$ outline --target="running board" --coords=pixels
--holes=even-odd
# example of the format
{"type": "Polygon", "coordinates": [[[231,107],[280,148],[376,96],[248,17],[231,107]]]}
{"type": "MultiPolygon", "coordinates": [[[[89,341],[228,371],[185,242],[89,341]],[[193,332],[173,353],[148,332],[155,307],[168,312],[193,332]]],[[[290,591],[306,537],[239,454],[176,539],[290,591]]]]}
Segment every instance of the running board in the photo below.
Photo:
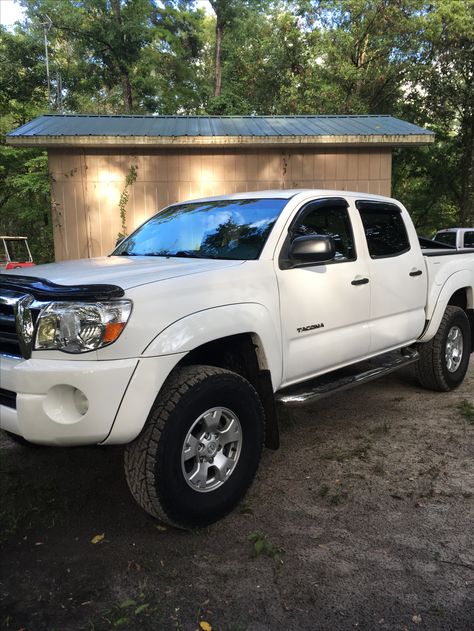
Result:
{"type": "Polygon", "coordinates": [[[368,382],[388,374],[419,360],[419,352],[411,348],[405,348],[401,351],[393,351],[373,358],[329,373],[308,381],[285,388],[275,393],[275,398],[277,403],[288,405],[302,405],[311,403],[333,393],[348,389],[368,382]]]}

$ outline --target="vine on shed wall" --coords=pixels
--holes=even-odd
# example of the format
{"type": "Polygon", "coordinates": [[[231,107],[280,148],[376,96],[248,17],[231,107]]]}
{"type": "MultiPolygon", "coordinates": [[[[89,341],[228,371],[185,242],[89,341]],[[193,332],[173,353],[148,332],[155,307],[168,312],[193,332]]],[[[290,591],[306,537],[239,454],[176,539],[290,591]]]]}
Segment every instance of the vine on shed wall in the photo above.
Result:
{"type": "Polygon", "coordinates": [[[127,236],[127,207],[129,199],[129,189],[137,181],[138,165],[131,164],[125,179],[125,185],[119,200],[119,209],[121,221],[121,230],[118,235],[118,239],[122,239],[127,236]]]}

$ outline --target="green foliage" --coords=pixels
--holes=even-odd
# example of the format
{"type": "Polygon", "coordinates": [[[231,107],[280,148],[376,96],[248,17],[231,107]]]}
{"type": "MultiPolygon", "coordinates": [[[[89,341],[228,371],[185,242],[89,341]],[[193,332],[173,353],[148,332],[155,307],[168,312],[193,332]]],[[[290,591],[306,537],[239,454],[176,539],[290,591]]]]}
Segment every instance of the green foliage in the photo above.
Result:
{"type": "MultiPolygon", "coordinates": [[[[436,144],[429,148],[402,149],[393,153],[393,193],[410,208],[419,232],[429,236],[438,228],[474,223],[474,9],[474,0],[290,0],[212,0],[213,13],[206,14],[194,0],[21,0],[27,19],[10,32],[0,27],[0,135],[50,109],[67,112],[102,113],[211,114],[391,114],[435,130],[436,144]],[[52,98],[48,103],[42,21],[47,14],[53,22],[48,34],[52,98]],[[219,37],[220,89],[216,92],[216,43],[219,37]]],[[[0,140],[0,231],[29,235],[37,260],[52,258],[52,225],[49,188],[50,181],[44,152],[9,148],[0,140]]],[[[126,183],[120,203],[122,229],[125,233],[127,198],[130,185],[126,183]]]]}
{"type": "Polygon", "coordinates": [[[474,405],[470,402],[464,399],[458,404],[457,408],[460,413],[466,420],[469,424],[474,425],[474,405]]]}
{"type": "Polygon", "coordinates": [[[278,561],[281,561],[281,557],[285,551],[281,548],[274,546],[268,539],[265,535],[259,532],[254,532],[249,534],[247,538],[253,545],[253,554],[257,557],[261,555],[265,555],[270,557],[278,561]]]}

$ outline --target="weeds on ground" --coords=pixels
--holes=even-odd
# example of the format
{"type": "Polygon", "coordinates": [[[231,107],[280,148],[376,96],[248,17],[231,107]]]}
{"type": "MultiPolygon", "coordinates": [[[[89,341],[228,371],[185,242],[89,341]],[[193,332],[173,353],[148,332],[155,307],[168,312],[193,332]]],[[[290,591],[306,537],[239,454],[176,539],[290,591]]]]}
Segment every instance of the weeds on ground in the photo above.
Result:
{"type": "Polygon", "coordinates": [[[347,498],[347,493],[346,493],[341,490],[337,490],[336,492],[328,496],[328,500],[330,505],[335,506],[337,506],[343,503],[347,498]]]}
{"type": "Polygon", "coordinates": [[[319,494],[321,498],[326,498],[329,505],[334,506],[340,505],[342,503],[348,498],[348,494],[339,487],[335,491],[331,493],[330,487],[326,484],[322,484],[319,490],[319,494]]]}
{"type": "Polygon", "coordinates": [[[265,535],[260,532],[253,532],[248,535],[247,539],[253,543],[253,555],[257,557],[263,554],[272,558],[277,561],[281,561],[281,557],[285,552],[283,548],[276,547],[269,541],[265,535]]]}
{"type": "Polygon", "coordinates": [[[470,425],[474,425],[474,405],[470,402],[465,399],[458,403],[457,408],[460,413],[464,418],[470,425]]]}
{"type": "Polygon", "coordinates": [[[330,451],[326,452],[322,457],[326,460],[334,460],[338,462],[342,462],[349,459],[357,458],[363,460],[365,460],[372,446],[372,441],[366,439],[356,446],[346,449],[336,446],[330,451]]]}
{"type": "Polygon", "coordinates": [[[100,615],[100,621],[89,621],[89,628],[91,631],[105,628],[114,629],[122,627],[139,629],[144,627],[146,621],[151,622],[155,619],[156,609],[147,602],[143,593],[134,598],[126,599],[118,603],[114,604],[107,610],[103,611],[100,615]]]}

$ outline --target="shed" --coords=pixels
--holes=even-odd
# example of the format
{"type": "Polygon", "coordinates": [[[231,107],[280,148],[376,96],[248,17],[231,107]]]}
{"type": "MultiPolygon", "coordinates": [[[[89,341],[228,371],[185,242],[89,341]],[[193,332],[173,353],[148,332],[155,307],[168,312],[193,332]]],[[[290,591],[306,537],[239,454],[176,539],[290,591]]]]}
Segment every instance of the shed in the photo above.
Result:
{"type": "Polygon", "coordinates": [[[433,133],[416,125],[387,116],[145,116],[44,115],[9,133],[6,143],[16,146],[47,148],[52,182],[52,205],[56,261],[105,255],[111,251],[121,229],[120,208],[126,200],[126,224],[128,233],[163,207],[179,201],[211,195],[280,188],[310,188],[339,189],[390,195],[392,151],[394,147],[427,145],[434,141],[433,133]]]}

